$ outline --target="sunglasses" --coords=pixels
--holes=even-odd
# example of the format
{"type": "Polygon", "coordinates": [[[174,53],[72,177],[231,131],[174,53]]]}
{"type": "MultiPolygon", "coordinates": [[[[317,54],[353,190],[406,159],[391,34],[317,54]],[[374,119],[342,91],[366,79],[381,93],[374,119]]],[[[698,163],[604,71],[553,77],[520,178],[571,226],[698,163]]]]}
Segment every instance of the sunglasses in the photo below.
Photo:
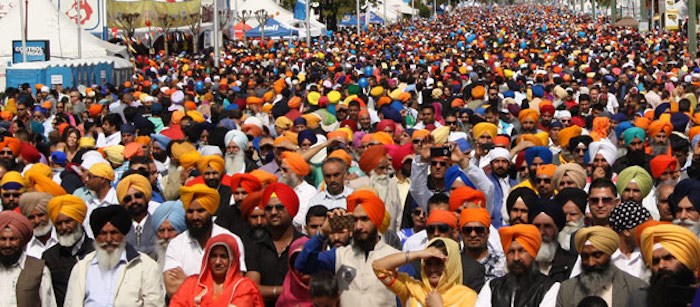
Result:
{"type": "Polygon", "coordinates": [[[591,205],[595,205],[600,203],[601,202],[605,205],[612,205],[614,198],[610,197],[599,197],[601,198],[590,197],[589,200],[589,204],[591,205]]]}
{"type": "Polygon", "coordinates": [[[285,210],[285,209],[284,205],[280,204],[276,204],[278,205],[267,205],[264,210],[266,211],[264,212],[272,212],[273,210],[274,209],[279,212],[280,211],[285,210]]]}
{"type": "Polygon", "coordinates": [[[444,234],[449,232],[450,231],[450,227],[448,225],[442,224],[432,224],[434,225],[429,225],[426,227],[427,233],[433,233],[437,230],[439,233],[444,234]]]}
{"type": "Polygon", "coordinates": [[[437,165],[445,167],[449,164],[445,161],[431,161],[431,166],[439,166],[437,165]]]}
{"type": "Polygon", "coordinates": [[[141,192],[136,192],[138,193],[133,194],[133,198],[132,195],[126,195],[123,199],[123,203],[130,203],[132,200],[137,199],[141,199],[145,198],[145,194],[141,192]]]}
{"type": "Polygon", "coordinates": [[[551,178],[537,178],[536,182],[541,183],[550,184],[551,182],[551,178]]]}
{"type": "Polygon", "coordinates": [[[456,125],[457,125],[457,121],[445,121],[445,124],[449,126],[456,125]]]}
{"type": "Polygon", "coordinates": [[[419,144],[424,140],[420,139],[415,139],[411,141],[413,142],[411,143],[415,144],[419,144]]]}
{"type": "Polygon", "coordinates": [[[472,227],[466,226],[461,228],[462,234],[471,235],[473,231],[474,232],[479,236],[484,236],[486,232],[486,228],[481,226],[472,227]]]}
{"type": "Polygon", "coordinates": [[[0,155],[13,155],[13,152],[12,151],[4,150],[5,151],[0,151],[0,155]]]}
{"type": "Polygon", "coordinates": [[[526,171],[527,170],[527,166],[521,166],[519,169],[520,172],[526,171]]]}
{"type": "Polygon", "coordinates": [[[425,214],[425,212],[421,209],[416,209],[412,211],[412,214],[417,216],[421,216],[425,214]]]}
{"type": "Polygon", "coordinates": [[[21,193],[3,193],[3,197],[7,198],[11,197],[18,198],[20,197],[21,193]]]}

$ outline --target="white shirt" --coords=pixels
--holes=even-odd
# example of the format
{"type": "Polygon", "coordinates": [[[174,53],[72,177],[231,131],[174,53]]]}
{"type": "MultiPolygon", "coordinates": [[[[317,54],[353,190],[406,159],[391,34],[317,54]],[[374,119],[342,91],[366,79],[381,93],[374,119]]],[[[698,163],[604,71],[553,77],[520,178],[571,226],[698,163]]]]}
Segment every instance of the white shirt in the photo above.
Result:
{"type": "Polygon", "coordinates": [[[99,148],[115,145],[119,145],[121,141],[121,133],[122,132],[118,131],[106,137],[104,133],[99,133],[96,142],[96,147],[99,148]]]}
{"type": "Polygon", "coordinates": [[[422,230],[414,234],[408,238],[406,240],[403,245],[402,251],[406,252],[407,251],[416,251],[425,249],[425,245],[428,241],[427,232],[426,230],[422,230]]]}
{"type": "MultiPolygon", "coordinates": [[[[163,271],[166,271],[173,268],[181,268],[187,276],[195,275],[200,273],[202,260],[204,256],[204,251],[197,240],[193,238],[189,235],[189,231],[185,231],[170,241],[166,253],[165,265],[163,271]]],[[[214,223],[212,230],[212,237],[221,234],[231,235],[236,241],[239,246],[240,255],[239,260],[241,271],[244,272],[248,270],[245,261],[245,252],[240,237],[219,226],[214,223]]]]}
{"type": "MultiPolygon", "coordinates": [[[[0,306],[7,307],[13,307],[17,306],[16,293],[16,287],[19,276],[25,265],[26,257],[26,253],[22,253],[17,263],[10,268],[6,268],[4,265],[0,265],[0,293],[0,306]]],[[[42,307],[52,307],[57,306],[53,290],[50,272],[46,266],[43,266],[42,279],[40,285],[40,299],[42,307]]]]}
{"type": "Polygon", "coordinates": [[[37,237],[33,236],[28,243],[26,249],[26,254],[35,258],[41,259],[44,251],[57,244],[58,242],[56,233],[55,228],[52,227],[49,239],[47,240],[46,244],[42,243],[37,237]]]}
{"type": "Polygon", "coordinates": [[[297,214],[294,216],[293,221],[294,227],[299,228],[305,225],[306,219],[306,215],[311,204],[307,201],[312,199],[318,193],[317,189],[306,181],[302,180],[302,183],[296,186],[294,189],[298,197],[300,205],[297,214]]]}
{"type": "MultiPolygon", "coordinates": [[[[560,286],[560,282],[555,282],[545,294],[542,300],[539,305],[541,307],[554,307],[556,304],[556,300],[559,290],[560,286]]],[[[491,293],[490,282],[492,280],[488,280],[484,285],[478,295],[478,298],[475,306],[491,306],[492,292],[491,293]]],[[[512,300],[510,306],[515,307],[514,302],[515,295],[512,295],[512,300]]]]}
{"type": "MultiPolygon", "coordinates": [[[[347,204],[346,199],[354,190],[348,186],[344,186],[343,192],[337,195],[331,195],[325,190],[318,192],[308,203],[309,208],[316,205],[323,205],[329,210],[337,208],[347,209],[347,204]]],[[[300,199],[300,203],[305,201],[300,199]]]]}
{"type": "Polygon", "coordinates": [[[84,307],[91,307],[112,306],[119,286],[120,278],[119,273],[120,267],[126,265],[127,261],[126,255],[126,251],[123,250],[119,261],[115,267],[105,270],[99,267],[98,257],[94,257],[89,264],[87,269],[85,294],[84,303],[84,307]]]}
{"type": "Polygon", "coordinates": [[[89,237],[94,239],[94,235],[90,226],[89,222],[92,211],[98,208],[105,207],[112,205],[120,205],[117,196],[116,191],[112,186],[109,190],[104,199],[102,200],[97,199],[97,197],[92,197],[91,201],[87,202],[87,212],[83,224],[86,233],[89,237]]]}

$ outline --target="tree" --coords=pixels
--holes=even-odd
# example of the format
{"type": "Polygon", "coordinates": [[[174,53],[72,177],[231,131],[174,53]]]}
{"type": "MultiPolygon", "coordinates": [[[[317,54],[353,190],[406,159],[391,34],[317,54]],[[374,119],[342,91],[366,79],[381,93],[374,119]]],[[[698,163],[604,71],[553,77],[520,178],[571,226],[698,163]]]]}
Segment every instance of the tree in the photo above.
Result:
{"type": "Polygon", "coordinates": [[[193,53],[197,53],[198,51],[199,34],[201,29],[202,19],[202,14],[201,9],[196,10],[198,11],[192,12],[183,12],[185,18],[184,18],[193,36],[193,53]]]}
{"type": "Polygon", "coordinates": [[[140,13],[117,13],[114,19],[115,21],[124,32],[126,35],[126,39],[125,43],[127,44],[127,49],[131,54],[132,46],[131,48],[132,38],[136,29],[137,23],[140,13]]]}
{"type": "Polygon", "coordinates": [[[164,37],[164,49],[166,57],[169,53],[168,42],[168,34],[173,27],[175,23],[179,16],[173,16],[166,13],[162,13],[164,14],[159,14],[157,18],[158,22],[158,26],[162,29],[164,37]]]}
{"type": "Polygon", "coordinates": [[[269,18],[270,18],[266,10],[262,9],[261,9],[254,12],[255,17],[259,24],[261,31],[261,41],[264,40],[265,36],[265,26],[269,18]]]}

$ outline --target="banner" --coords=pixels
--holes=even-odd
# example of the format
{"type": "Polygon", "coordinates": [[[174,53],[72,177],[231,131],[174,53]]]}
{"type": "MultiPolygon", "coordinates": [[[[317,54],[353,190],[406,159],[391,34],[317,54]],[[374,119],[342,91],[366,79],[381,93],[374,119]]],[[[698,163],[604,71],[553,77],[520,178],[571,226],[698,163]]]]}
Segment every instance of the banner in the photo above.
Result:
{"type": "Polygon", "coordinates": [[[200,14],[201,6],[201,1],[197,0],[182,2],[160,2],[144,0],[145,1],[131,1],[127,2],[123,1],[107,0],[107,23],[109,28],[123,28],[123,24],[119,20],[126,14],[131,14],[138,13],[132,25],[133,28],[154,27],[162,27],[163,25],[161,17],[169,16],[170,28],[185,26],[189,25],[189,15],[194,14],[200,14]]]}
{"type": "Polygon", "coordinates": [[[70,18],[73,22],[77,21],[79,15],[82,28],[87,31],[95,33],[98,32],[102,32],[103,21],[101,20],[102,2],[98,0],[54,0],[52,0],[57,3],[58,10],[70,18]],[[80,15],[78,12],[78,7],[80,6],[80,15]],[[77,4],[80,1],[80,5],[77,4]]]}
{"type": "Polygon", "coordinates": [[[294,9],[294,19],[302,20],[306,20],[306,0],[297,0],[294,9]]]}
{"type": "Polygon", "coordinates": [[[670,10],[670,9],[665,12],[665,26],[666,30],[672,31],[679,30],[680,28],[679,12],[676,10],[670,10]]]}
{"type": "MultiPolygon", "coordinates": [[[[26,56],[27,62],[46,61],[50,61],[50,55],[49,40],[26,40],[26,56]]],[[[23,62],[22,44],[22,40],[12,40],[12,58],[13,63],[18,63],[23,62]]]]}

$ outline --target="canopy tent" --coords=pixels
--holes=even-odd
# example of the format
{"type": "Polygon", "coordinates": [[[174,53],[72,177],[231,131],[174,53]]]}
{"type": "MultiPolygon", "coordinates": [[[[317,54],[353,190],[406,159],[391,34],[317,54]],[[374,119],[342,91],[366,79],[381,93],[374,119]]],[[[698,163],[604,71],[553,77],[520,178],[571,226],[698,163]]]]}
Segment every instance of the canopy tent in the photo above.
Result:
{"type": "MultiPolygon", "coordinates": [[[[417,15],[417,10],[412,9],[409,4],[405,3],[401,0],[378,0],[370,5],[371,11],[377,14],[381,18],[385,20],[392,21],[397,20],[402,18],[406,15],[417,15]],[[386,15],[384,8],[384,1],[386,1],[386,15]]],[[[362,8],[366,10],[366,6],[362,8]]]]}
{"type": "MultiPolygon", "coordinates": [[[[299,35],[299,31],[290,26],[285,25],[281,23],[274,19],[268,19],[264,27],[264,33],[265,37],[286,37],[297,36],[299,35]]],[[[246,37],[262,37],[262,28],[259,24],[259,26],[245,32],[246,37]]]]}
{"type": "MultiPolygon", "coordinates": [[[[368,23],[371,24],[383,24],[384,20],[376,14],[374,12],[370,12],[369,19],[367,21],[367,17],[364,13],[360,15],[360,25],[364,25],[368,23]]],[[[355,15],[344,15],[340,22],[338,26],[352,27],[357,25],[357,19],[355,15]]]]}
{"type": "MultiPolygon", "coordinates": [[[[236,1],[238,6],[238,11],[248,10],[254,12],[263,9],[269,14],[274,16],[274,19],[284,24],[290,25],[295,24],[293,12],[286,9],[279,5],[274,0],[229,0],[229,7],[232,11],[236,9],[236,1]]],[[[324,24],[320,22],[312,15],[310,21],[311,26],[310,28],[311,36],[325,36],[327,28],[324,24]]],[[[246,21],[246,24],[256,28],[259,24],[254,15],[246,21]]],[[[302,36],[305,35],[305,31],[297,29],[299,31],[302,36]]]]}
{"type": "Polygon", "coordinates": [[[235,33],[235,38],[238,39],[243,39],[244,37],[244,31],[247,31],[252,29],[252,27],[246,24],[244,24],[242,22],[236,23],[233,28],[233,30],[235,33]]]}

